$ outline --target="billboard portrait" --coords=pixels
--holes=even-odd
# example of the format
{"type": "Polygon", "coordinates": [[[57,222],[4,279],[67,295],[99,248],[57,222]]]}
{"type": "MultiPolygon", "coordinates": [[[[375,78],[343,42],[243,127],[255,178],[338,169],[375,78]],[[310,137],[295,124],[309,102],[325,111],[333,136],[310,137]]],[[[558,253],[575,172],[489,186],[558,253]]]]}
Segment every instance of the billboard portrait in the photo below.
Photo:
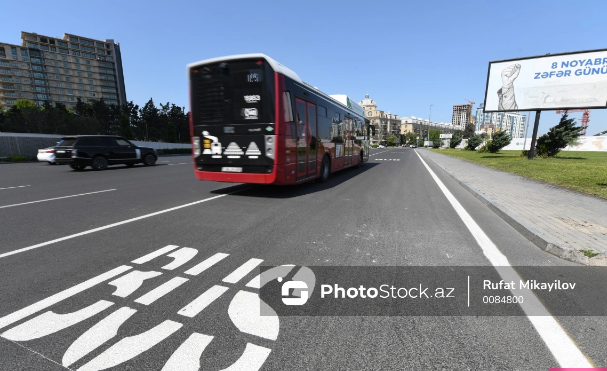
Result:
{"type": "Polygon", "coordinates": [[[515,111],[548,110],[582,108],[607,108],[607,50],[596,50],[592,51],[550,55],[502,61],[490,62],[485,97],[484,112],[515,111]]]}

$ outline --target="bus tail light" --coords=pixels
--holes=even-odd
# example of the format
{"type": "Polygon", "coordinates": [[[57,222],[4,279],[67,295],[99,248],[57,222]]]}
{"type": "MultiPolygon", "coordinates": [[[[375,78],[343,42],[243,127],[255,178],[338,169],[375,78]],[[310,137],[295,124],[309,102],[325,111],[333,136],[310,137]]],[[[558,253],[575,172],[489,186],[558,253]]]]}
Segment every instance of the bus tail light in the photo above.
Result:
{"type": "Polygon", "coordinates": [[[265,142],[265,153],[266,157],[268,157],[272,159],[275,159],[275,135],[266,135],[264,136],[265,142]]]}
{"type": "Polygon", "coordinates": [[[192,140],[193,140],[194,153],[195,157],[198,157],[201,153],[200,141],[200,137],[194,136],[192,140]]]}

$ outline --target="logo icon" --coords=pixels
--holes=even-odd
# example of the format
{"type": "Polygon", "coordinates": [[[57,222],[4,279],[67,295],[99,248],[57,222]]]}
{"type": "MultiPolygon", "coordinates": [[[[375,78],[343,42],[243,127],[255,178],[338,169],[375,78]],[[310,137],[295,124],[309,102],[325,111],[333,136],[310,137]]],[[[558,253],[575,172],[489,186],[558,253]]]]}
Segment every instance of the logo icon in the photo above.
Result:
{"type": "MultiPolygon", "coordinates": [[[[304,305],[308,301],[309,297],[308,285],[302,281],[286,281],[282,286],[281,292],[282,300],[285,305],[293,306],[297,305],[298,306],[304,305]],[[289,297],[289,292],[291,289],[300,290],[300,297],[296,298],[289,297]]],[[[282,278],[280,276],[277,281],[282,282],[282,278]]],[[[295,292],[292,294],[296,295],[295,292]]]]}
{"type": "Polygon", "coordinates": [[[258,119],[258,110],[255,108],[243,108],[242,111],[242,116],[246,119],[258,119]]]}
{"type": "Polygon", "coordinates": [[[244,98],[245,102],[248,103],[255,103],[260,101],[260,96],[258,95],[245,95],[244,98]]]}

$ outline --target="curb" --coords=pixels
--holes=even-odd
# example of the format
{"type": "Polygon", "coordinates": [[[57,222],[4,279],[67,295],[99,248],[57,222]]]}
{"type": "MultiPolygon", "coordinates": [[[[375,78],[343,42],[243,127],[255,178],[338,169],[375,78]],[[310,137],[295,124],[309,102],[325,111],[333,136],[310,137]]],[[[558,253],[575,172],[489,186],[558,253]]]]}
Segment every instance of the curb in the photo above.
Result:
{"type": "Polygon", "coordinates": [[[561,244],[535,228],[527,222],[514,215],[470,184],[460,179],[450,171],[441,165],[432,160],[430,157],[424,156],[427,159],[440,168],[448,175],[465,189],[516,230],[527,239],[544,251],[569,261],[589,266],[607,266],[607,256],[604,254],[600,254],[592,258],[589,258],[579,251],[570,246],[561,244]]]}

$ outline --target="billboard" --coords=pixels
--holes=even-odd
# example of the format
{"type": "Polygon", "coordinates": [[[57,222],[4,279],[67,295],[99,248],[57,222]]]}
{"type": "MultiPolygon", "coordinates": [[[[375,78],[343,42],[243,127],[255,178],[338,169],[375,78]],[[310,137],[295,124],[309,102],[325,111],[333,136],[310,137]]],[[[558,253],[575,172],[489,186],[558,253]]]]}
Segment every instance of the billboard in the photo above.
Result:
{"type": "Polygon", "coordinates": [[[607,104],[607,50],[595,50],[581,52],[549,55],[501,61],[490,62],[484,104],[484,112],[490,112],[548,110],[583,108],[605,108],[607,104]]]}

